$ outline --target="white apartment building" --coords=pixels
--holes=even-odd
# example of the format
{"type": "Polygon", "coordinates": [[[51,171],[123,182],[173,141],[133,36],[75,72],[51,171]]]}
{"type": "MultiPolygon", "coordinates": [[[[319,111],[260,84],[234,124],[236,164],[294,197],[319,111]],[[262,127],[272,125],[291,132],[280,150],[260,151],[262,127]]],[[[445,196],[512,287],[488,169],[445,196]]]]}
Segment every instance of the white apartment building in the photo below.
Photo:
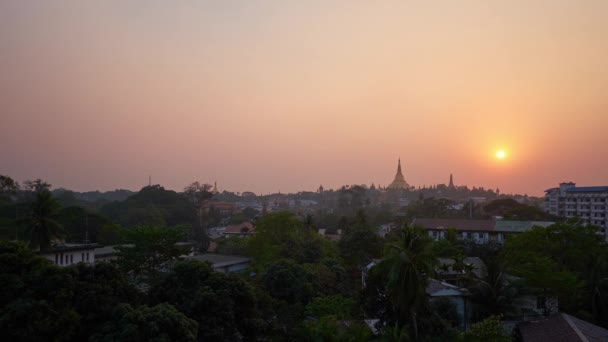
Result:
{"type": "Polygon", "coordinates": [[[545,191],[546,207],[546,212],[556,216],[569,218],[578,217],[583,224],[588,224],[600,227],[600,232],[608,238],[608,186],[577,187],[575,183],[569,182],[565,183],[560,183],[559,187],[549,189],[545,191]]]}

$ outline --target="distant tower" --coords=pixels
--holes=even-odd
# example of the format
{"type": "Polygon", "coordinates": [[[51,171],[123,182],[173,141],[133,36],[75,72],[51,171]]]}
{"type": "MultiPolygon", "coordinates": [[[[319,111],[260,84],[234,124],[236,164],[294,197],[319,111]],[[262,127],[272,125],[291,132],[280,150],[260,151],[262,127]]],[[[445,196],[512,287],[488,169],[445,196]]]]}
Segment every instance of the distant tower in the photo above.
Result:
{"type": "Polygon", "coordinates": [[[323,193],[324,189],[322,185],[320,185],[317,191],[319,193],[323,193]]]}
{"type": "Polygon", "coordinates": [[[388,189],[409,189],[409,186],[404,177],[402,173],[401,163],[400,162],[400,158],[398,161],[398,165],[397,172],[392,183],[388,186],[388,189]]]}
{"type": "Polygon", "coordinates": [[[217,183],[215,180],[214,184],[214,188],[212,190],[212,194],[219,194],[219,191],[217,187],[217,183]]]}
{"type": "Polygon", "coordinates": [[[449,186],[447,187],[451,188],[454,188],[453,177],[451,173],[450,175],[449,186]]]}

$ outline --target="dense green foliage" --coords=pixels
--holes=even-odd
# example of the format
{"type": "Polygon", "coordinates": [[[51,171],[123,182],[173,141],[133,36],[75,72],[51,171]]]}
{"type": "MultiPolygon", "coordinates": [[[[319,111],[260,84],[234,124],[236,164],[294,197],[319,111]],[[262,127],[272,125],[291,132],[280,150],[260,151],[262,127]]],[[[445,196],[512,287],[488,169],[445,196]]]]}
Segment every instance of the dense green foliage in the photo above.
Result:
{"type": "Polygon", "coordinates": [[[171,226],[182,224],[187,224],[191,225],[196,224],[198,220],[195,208],[195,204],[186,197],[174,191],[167,190],[158,185],[153,185],[144,187],[140,191],[121,202],[112,202],[105,205],[101,208],[101,214],[107,217],[113,222],[126,226],[140,225],[171,226]]]}
{"type": "Polygon", "coordinates": [[[127,273],[142,280],[148,280],[157,276],[160,271],[169,266],[169,263],[179,259],[189,252],[189,248],[176,245],[183,237],[179,231],[169,228],[149,226],[140,226],[125,231],[125,239],[129,244],[116,246],[117,252],[118,250],[116,263],[127,273]]]}
{"type": "Polygon", "coordinates": [[[256,234],[249,239],[249,246],[250,254],[254,259],[257,267],[263,268],[268,264],[272,262],[283,258],[287,259],[291,259],[299,263],[318,263],[322,258],[336,256],[336,251],[335,246],[329,241],[318,235],[314,229],[305,225],[291,213],[285,212],[279,213],[266,215],[257,222],[256,229],[256,234]]]}
{"type": "Polygon", "coordinates": [[[53,198],[50,192],[45,190],[37,193],[35,200],[31,206],[31,216],[25,220],[31,234],[30,245],[33,248],[38,248],[43,251],[50,249],[51,241],[55,238],[61,237],[63,234],[63,230],[56,219],[57,213],[60,207],[59,203],[53,198]]]}
{"type": "Polygon", "coordinates": [[[546,297],[553,296],[559,298],[559,306],[561,310],[578,315],[604,326],[608,326],[608,308],[606,300],[608,293],[605,285],[608,278],[608,246],[602,236],[597,234],[597,227],[579,225],[574,222],[554,224],[546,228],[538,227],[507,240],[503,252],[504,258],[509,264],[513,274],[524,278],[529,286],[536,289],[538,293],[546,297]]]}
{"type": "Polygon", "coordinates": [[[243,338],[247,340],[255,340],[256,328],[260,323],[256,320],[256,302],[254,293],[250,286],[238,277],[215,272],[207,265],[196,261],[183,261],[177,263],[159,282],[150,289],[149,297],[152,303],[168,303],[174,306],[198,323],[198,334],[200,339],[207,341],[237,341],[243,338]]]}
{"type": "MultiPolygon", "coordinates": [[[[94,266],[79,264],[60,269],[22,245],[4,243],[0,245],[0,340],[12,341],[52,340],[75,341],[168,341],[172,340],[191,341],[499,341],[506,340],[500,320],[515,318],[521,296],[558,299],[559,309],[602,326],[608,326],[608,247],[595,228],[567,222],[509,237],[505,246],[459,240],[455,230],[447,229],[445,240],[431,241],[424,230],[414,227],[394,230],[385,237],[378,235],[377,225],[415,217],[483,217],[500,215],[514,219],[547,219],[536,208],[501,199],[484,206],[468,203],[464,210],[453,209],[453,202],[428,196],[439,193],[470,194],[466,189],[441,187],[395,192],[360,186],[344,187],[340,190],[296,194],[296,201],[316,199],[323,207],[317,211],[262,213],[250,208],[229,217],[213,210],[206,213],[198,209],[210,198],[209,185],[193,183],[182,194],[156,186],[147,187],[123,201],[106,203],[98,213],[99,203],[83,205],[81,196],[64,190],[50,193],[48,183],[38,180],[26,183],[24,189],[0,177],[0,230],[5,237],[35,238],[30,247],[63,236],[67,242],[91,241],[117,245],[118,257],[113,263],[99,262],[94,266]],[[217,273],[208,264],[182,258],[188,252],[175,242],[196,239],[212,223],[224,224],[254,218],[256,233],[218,240],[217,253],[252,257],[252,266],[240,275],[217,273]],[[440,279],[450,272],[453,284],[468,289],[474,325],[464,334],[455,330],[464,318],[453,300],[430,298],[426,292],[430,279],[440,279]],[[317,233],[318,227],[342,235],[338,243],[317,233]],[[403,197],[410,199],[410,206],[395,214],[395,201],[403,197]],[[474,256],[482,258],[484,269],[476,270],[465,258],[474,256]],[[375,336],[363,319],[379,319],[375,336]],[[437,257],[453,259],[451,266],[438,266],[437,257]],[[366,267],[372,259],[377,266],[366,267]]],[[[246,197],[224,192],[213,199],[237,201],[246,197]]],[[[495,192],[477,189],[480,194],[491,195],[495,192]]],[[[268,198],[258,198],[267,205],[268,198]]],[[[247,194],[248,201],[256,194],[247,194]]]]}
{"type": "Polygon", "coordinates": [[[163,303],[153,307],[141,306],[135,308],[128,304],[121,304],[117,305],[113,312],[112,320],[105,324],[99,332],[91,336],[90,340],[94,342],[127,341],[150,341],[159,342],[182,341],[196,341],[198,325],[194,320],[190,319],[171,305],[163,303]]]}

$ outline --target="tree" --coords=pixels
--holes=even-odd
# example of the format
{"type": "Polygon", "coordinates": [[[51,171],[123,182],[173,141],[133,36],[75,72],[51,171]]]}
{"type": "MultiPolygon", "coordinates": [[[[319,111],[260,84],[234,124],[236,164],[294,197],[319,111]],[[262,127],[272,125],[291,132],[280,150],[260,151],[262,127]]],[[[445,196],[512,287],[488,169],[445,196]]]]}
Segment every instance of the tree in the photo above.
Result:
{"type": "Polygon", "coordinates": [[[197,181],[192,183],[184,188],[184,195],[192,204],[196,212],[198,219],[196,227],[193,231],[192,237],[197,243],[197,250],[200,252],[206,252],[209,246],[210,242],[206,228],[207,220],[202,208],[205,202],[209,200],[213,195],[210,191],[212,187],[210,184],[202,184],[197,181]]]}
{"type": "Polygon", "coordinates": [[[262,269],[268,264],[280,259],[291,259],[300,263],[315,263],[325,257],[334,257],[336,253],[334,244],[330,241],[322,237],[312,228],[304,226],[301,221],[296,218],[293,213],[284,212],[268,214],[256,222],[256,234],[249,238],[248,243],[250,253],[253,257],[256,266],[262,269]]]}
{"type": "Polygon", "coordinates": [[[598,288],[599,283],[608,276],[607,262],[608,258],[608,246],[602,236],[598,235],[596,227],[579,225],[575,220],[552,225],[548,227],[535,227],[531,230],[508,239],[505,244],[502,256],[507,262],[514,275],[524,278],[529,287],[537,290],[538,294],[545,297],[557,297],[560,309],[566,311],[592,317],[595,322],[602,322],[602,317],[593,294],[598,288]]]}
{"type": "Polygon", "coordinates": [[[17,193],[17,192],[20,188],[20,187],[19,183],[15,181],[11,178],[7,176],[1,175],[0,176],[0,201],[3,200],[3,197],[9,197],[17,193]]]}
{"type": "Polygon", "coordinates": [[[165,189],[159,185],[145,186],[138,192],[130,196],[123,202],[111,202],[104,205],[100,210],[101,214],[108,218],[113,222],[126,226],[147,225],[162,225],[173,226],[183,224],[193,225],[198,223],[196,212],[193,203],[188,200],[185,196],[174,191],[165,189]]]}
{"type": "Polygon", "coordinates": [[[312,299],[316,292],[313,275],[303,267],[289,260],[280,260],[269,265],[262,276],[261,281],[263,288],[275,298],[282,300],[290,304],[301,303],[305,305],[312,299]]]}
{"type": "Polygon", "coordinates": [[[238,255],[247,256],[248,254],[247,243],[247,239],[241,237],[234,236],[230,237],[224,238],[217,241],[217,246],[214,252],[218,254],[231,255],[238,255]]]}
{"type": "Polygon", "coordinates": [[[151,307],[145,306],[133,307],[128,304],[120,304],[115,308],[112,320],[105,324],[101,332],[95,334],[89,339],[94,342],[117,341],[130,341],[134,342],[141,341],[167,342],[174,341],[197,341],[198,326],[197,322],[189,318],[171,305],[164,303],[151,307]]]}
{"type": "Polygon", "coordinates": [[[73,295],[76,288],[76,284],[71,276],[63,270],[53,265],[47,260],[36,255],[30,250],[19,244],[7,243],[0,243],[0,283],[2,287],[0,307],[0,341],[33,341],[56,340],[68,340],[74,337],[78,329],[81,317],[72,306],[73,295]]]}
{"type": "Polygon", "coordinates": [[[425,291],[429,277],[434,271],[437,260],[432,251],[432,241],[423,229],[416,227],[410,228],[406,226],[403,230],[402,240],[397,243],[390,244],[387,249],[386,258],[376,267],[386,276],[386,291],[396,317],[396,322],[402,325],[407,324],[411,326],[415,340],[418,335],[418,316],[429,311],[428,304],[428,299],[425,291]]]}
{"type": "Polygon", "coordinates": [[[30,246],[33,248],[39,248],[43,251],[50,249],[50,244],[52,239],[60,237],[63,233],[62,228],[56,220],[56,216],[60,207],[57,201],[54,199],[49,191],[41,191],[36,194],[36,198],[31,206],[32,212],[30,217],[26,219],[31,232],[30,246]]]}
{"type": "Polygon", "coordinates": [[[498,342],[507,342],[512,341],[510,337],[505,335],[504,330],[504,326],[501,320],[500,316],[490,316],[484,320],[473,324],[469,330],[461,334],[459,340],[465,342],[485,342],[489,341],[498,342]]]}
{"type": "Polygon", "coordinates": [[[484,274],[480,277],[472,276],[468,278],[468,285],[467,287],[472,294],[472,301],[479,305],[478,316],[485,317],[492,315],[503,315],[508,313],[512,307],[512,303],[521,292],[522,280],[518,278],[507,275],[507,267],[504,261],[498,257],[492,257],[485,260],[486,267],[484,274]]]}
{"type": "Polygon", "coordinates": [[[131,244],[117,246],[118,253],[116,262],[124,271],[142,280],[149,280],[157,276],[159,271],[168,266],[170,262],[180,260],[181,256],[188,253],[188,247],[177,246],[176,243],[182,240],[180,232],[169,228],[161,227],[152,227],[140,226],[125,231],[125,240],[131,244]]]}
{"type": "Polygon", "coordinates": [[[52,185],[40,179],[35,179],[37,180],[28,180],[24,182],[24,188],[26,191],[30,191],[36,193],[45,192],[50,191],[51,186],[52,185]]]}
{"type": "Polygon", "coordinates": [[[363,222],[355,224],[346,229],[341,239],[338,244],[341,256],[352,266],[359,267],[373,258],[379,258],[382,254],[383,243],[382,238],[378,235],[374,229],[367,225],[363,222]]]}
{"type": "Polygon", "coordinates": [[[127,278],[116,265],[106,262],[101,262],[93,266],[85,263],[80,263],[60,270],[68,274],[75,282],[72,305],[80,317],[80,325],[73,340],[87,340],[93,332],[100,331],[106,322],[113,321],[115,307],[123,302],[133,305],[138,305],[143,302],[144,296],[127,278]]]}
{"type": "Polygon", "coordinates": [[[245,282],[235,275],[229,275],[213,271],[209,264],[191,260],[177,262],[172,269],[150,288],[149,296],[152,304],[169,303],[191,318],[198,322],[198,339],[205,341],[219,341],[256,340],[258,322],[256,308],[256,301],[252,288],[245,282]]]}
{"type": "Polygon", "coordinates": [[[353,299],[345,297],[341,295],[331,295],[333,296],[319,297],[314,298],[306,307],[306,315],[313,316],[319,318],[327,316],[332,316],[338,319],[346,319],[351,317],[355,306],[355,302],[353,299]]]}

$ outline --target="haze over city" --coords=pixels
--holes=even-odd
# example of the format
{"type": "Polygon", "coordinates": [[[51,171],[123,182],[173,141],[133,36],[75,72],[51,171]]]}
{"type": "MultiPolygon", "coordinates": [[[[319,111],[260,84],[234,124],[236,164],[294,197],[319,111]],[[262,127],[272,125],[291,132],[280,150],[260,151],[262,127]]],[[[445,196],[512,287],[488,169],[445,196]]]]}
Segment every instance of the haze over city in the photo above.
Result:
{"type": "Polygon", "coordinates": [[[0,1],[0,174],[8,174],[20,181],[41,177],[56,187],[84,190],[139,189],[151,180],[176,191],[195,180],[218,182],[219,188],[233,191],[288,192],[361,183],[387,186],[394,176],[398,157],[402,160],[404,177],[413,186],[447,183],[451,172],[456,183],[500,189],[502,193],[525,193],[538,196],[561,181],[573,181],[580,185],[608,184],[606,149],[608,145],[608,66],[608,2],[604,1],[473,1],[451,2],[407,1],[360,2],[346,1],[233,1],[199,2],[135,1],[53,1],[46,2],[0,1]]]}

